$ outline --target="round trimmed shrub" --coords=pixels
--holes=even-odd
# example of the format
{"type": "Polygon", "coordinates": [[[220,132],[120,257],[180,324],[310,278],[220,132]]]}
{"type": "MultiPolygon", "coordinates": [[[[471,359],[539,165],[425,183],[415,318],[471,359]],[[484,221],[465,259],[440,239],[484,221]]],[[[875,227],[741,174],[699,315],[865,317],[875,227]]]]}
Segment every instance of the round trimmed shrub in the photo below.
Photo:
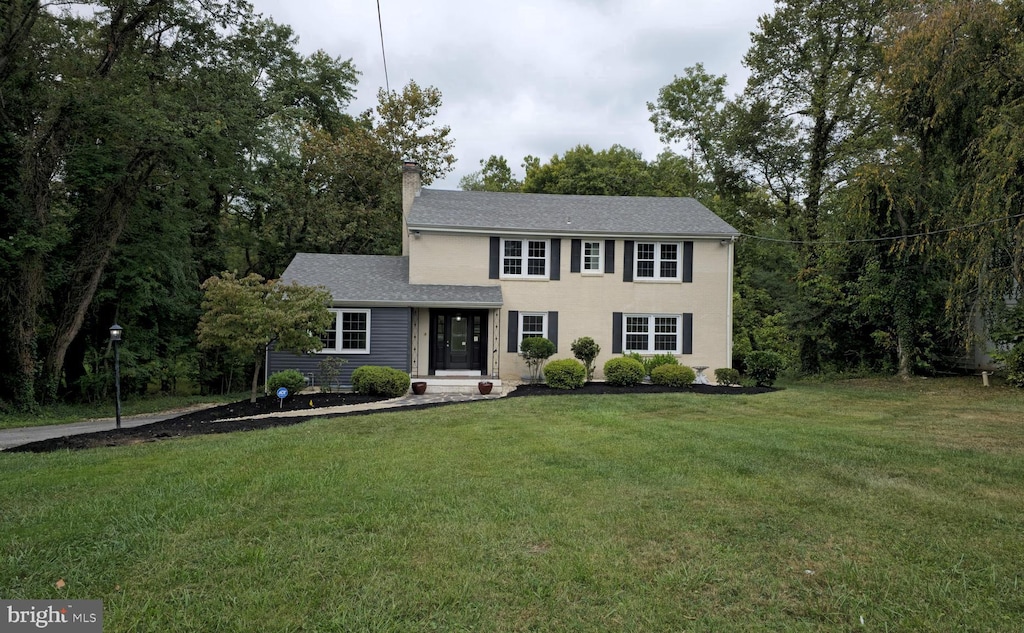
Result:
{"type": "Polygon", "coordinates": [[[604,364],[603,368],[606,380],[609,384],[617,386],[632,386],[641,383],[645,375],[645,370],[642,362],[630,357],[617,357],[609,360],[604,364]]]}
{"type": "Polygon", "coordinates": [[[653,373],[656,368],[666,365],[679,365],[679,361],[674,355],[668,354],[657,354],[646,359],[644,363],[647,374],[653,378],[653,373]]]}
{"type": "Polygon", "coordinates": [[[714,371],[716,382],[720,385],[728,386],[739,385],[740,383],[740,373],[737,369],[731,368],[719,368],[714,371]]]}
{"type": "Polygon", "coordinates": [[[410,387],[411,380],[409,375],[399,370],[390,367],[365,365],[355,369],[351,377],[353,388],[357,393],[394,398],[406,394],[410,387]]]}
{"type": "Polygon", "coordinates": [[[781,355],[772,351],[762,350],[752,352],[746,357],[745,364],[748,375],[756,381],[756,385],[760,387],[771,387],[777,377],[779,372],[785,367],[785,361],[781,355]]]}
{"type": "Polygon", "coordinates": [[[654,384],[675,387],[683,387],[692,384],[696,377],[695,371],[689,367],[676,364],[664,364],[654,368],[651,373],[651,379],[654,384]]]}
{"type": "Polygon", "coordinates": [[[576,389],[582,387],[586,380],[586,368],[583,363],[573,359],[560,359],[548,363],[544,368],[545,380],[549,387],[559,389],[576,389]]]}
{"type": "Polygon", "coordinates": [[[287,388],[290,396],[296,394],[306,387],[306,382],[305,377],[297,370],[293,369],[289,369],[272,374],[268,379],[266,384],[267,392],[276,396],[276,391],[281,387],[287,388]]]}

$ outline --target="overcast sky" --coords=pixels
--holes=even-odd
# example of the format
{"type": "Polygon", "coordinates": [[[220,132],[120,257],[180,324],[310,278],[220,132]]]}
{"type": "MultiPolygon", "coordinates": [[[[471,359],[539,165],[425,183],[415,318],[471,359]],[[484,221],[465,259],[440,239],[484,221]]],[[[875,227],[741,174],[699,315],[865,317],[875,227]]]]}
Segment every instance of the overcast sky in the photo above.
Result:
{"type": "MultiPolygon", "coordinates": [[[[436,121],[451,127],[457,161],[453,172],[432,186],[456,190],[460,177],[479,169],[479,161],[493,154],[504,155],[519,178],[523,156],[534,155],[545,161],[581,143],[599,150],[618,144],[641,151],[645,159],[653,159],[663,148],[648,119],[647,102],[655,100],[659,89],[688,67],[702,61],[709,73],[728,76],[730,93],[740,91],[747,77],[741,62],[758,17],[772,11],[773,0],[728,0],[696,2],[691,0],[419,0],[379,0],[390,89],[399,90],[411,80],[440,89],[444,101],[436,121]]],[[[374,107],[378,89],[385,86],[376,0],[253,0],[256,11],[294,29],[304,54],[320,49],[335,57],[352,60],[361,73],[353,113],[374,107]]]]}

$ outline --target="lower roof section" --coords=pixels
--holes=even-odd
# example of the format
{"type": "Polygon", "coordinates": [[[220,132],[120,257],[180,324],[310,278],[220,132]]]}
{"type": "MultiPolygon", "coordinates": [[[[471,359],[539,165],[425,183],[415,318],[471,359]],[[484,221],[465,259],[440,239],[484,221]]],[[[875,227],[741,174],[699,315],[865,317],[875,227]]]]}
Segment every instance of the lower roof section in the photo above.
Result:
{"type": "Polygon", "coordinates": [[[501,286],[478,286],[409,284],[409,259],[403,256],[352,255],[298,253],[283,273],[282,280],[287,283],[294,282],[307,286],[322,286],[329,291],[335,304],[424,307],[481,308],[495,308],[503,305],[501,286]]]}

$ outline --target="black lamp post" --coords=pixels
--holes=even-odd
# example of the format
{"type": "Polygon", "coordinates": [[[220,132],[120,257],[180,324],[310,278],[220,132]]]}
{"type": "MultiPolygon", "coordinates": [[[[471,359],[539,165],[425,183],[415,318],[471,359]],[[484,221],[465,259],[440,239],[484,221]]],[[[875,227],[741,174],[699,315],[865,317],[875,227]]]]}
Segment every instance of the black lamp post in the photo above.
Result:
{"type": "Polygon", "coordinates": [[[115,391],[116,413],[116,428],[121,429],[121,413],[120,390],[119,355],[119,346],[122,340],[123,328],[115,323],[109,328],[110,336],[110,340],[114,347],[115,361],[115,391]]]}

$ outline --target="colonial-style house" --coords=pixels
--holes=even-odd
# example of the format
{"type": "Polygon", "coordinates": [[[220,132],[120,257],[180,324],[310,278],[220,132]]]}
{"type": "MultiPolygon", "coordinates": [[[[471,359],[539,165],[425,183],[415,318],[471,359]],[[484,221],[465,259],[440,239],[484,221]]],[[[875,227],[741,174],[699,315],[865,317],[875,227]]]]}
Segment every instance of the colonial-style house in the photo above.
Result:
{"type": "Polygon", "coordinates": [[[346,360],[340,380],[344,386],[354,368],[367,364],[391,366],[410,373],[414,380],[453,376],[519,379],[529,372],[518,353],[522,338],[542,335],[557,344],[555,358],[572,358],[570,345],[576,338],[590,336],[602,347],[597,369],[609,358],[623,353],[672,354],[685,366],[715,368],[731,366],[733,252],[737,231],[693,198],[620,197],[449,191],[421,188],[419,166],[407,162],[403,167],[403,256],[297,254],[282,276],[284,280],[325,287],[331,292],[336,320],[319,353],[301,356],[273,351],[267,361],[268,373],[294,368],[315,380],[322,359],[336,356],[346,360]]]}

